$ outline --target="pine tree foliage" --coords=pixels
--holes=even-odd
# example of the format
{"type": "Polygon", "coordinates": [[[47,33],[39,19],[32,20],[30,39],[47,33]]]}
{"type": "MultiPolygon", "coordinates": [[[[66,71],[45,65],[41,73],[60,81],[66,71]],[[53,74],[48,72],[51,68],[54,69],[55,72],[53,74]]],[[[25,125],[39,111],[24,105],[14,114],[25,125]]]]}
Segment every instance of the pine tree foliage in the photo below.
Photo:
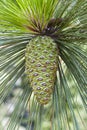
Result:
{"type": "MultiPolygon", "coordinates": [[[[24,111],[29,104],[30,114],[28,120],[25,121],[29,124],[26,130],[31,130],[32,125],[34,120],[34,130],[43,130],[43,120],[50,122],[47,130],[80,130],[79,126],[74,109],[74,105],[75,103],[74,98],[72,93],[72,89],[78,92],[78,93],[81,98],[84,108],[87,113],[87,0],[68,0],[70,1],[64,0],[0,0],[0,105],[9,94],[10,94],[13,89],[14,85],[20,76],[24,78],[23,88],[23,92],[19,99],[20,100],[15,101],[16,106],[14,111],[8,124],[8,130],[12,130],[19,129],[19,125],[17,125],[18,121],[18,117],[20,113],[24,113],[24,111]],[[58,66],[57,77],[54,91],[52,96],[52,100],[45,106],[40,105],[33,96],[33,93],[25,74],[25,53],[27,44],[29,44],[30,40],[38,36],[42,36],[40,37],[48,36],[54,40],[58,47],[58,66]],[[73,122],[73,126],[70,125],[69,119],[73,122]],[[73,82],[73,87],[69,81],[69,80],[73,82]]],[[[77,110],[78,115],[80,115],[79,110],[77,110]]],[[[21,123],[22,119],[21,117],[19,124],[21,123]]]]}

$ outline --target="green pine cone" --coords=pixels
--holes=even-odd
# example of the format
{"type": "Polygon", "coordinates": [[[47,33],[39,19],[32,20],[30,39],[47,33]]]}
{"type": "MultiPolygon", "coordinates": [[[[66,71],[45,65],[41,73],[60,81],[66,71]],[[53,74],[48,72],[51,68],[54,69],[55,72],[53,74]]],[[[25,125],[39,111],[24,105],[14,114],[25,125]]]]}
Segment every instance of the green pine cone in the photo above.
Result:
{"type": "Polygon", "coordinates": [[[50,101],[51,95],[53,91],[54,86],[56,78],[56,73],[58,66],[58,49],[56,44],[50,37],[44,36],[39,36],[37,37],[32,39],[29,43],[30,44],[27,44],[25,57],[26,61],[26,65],[25,63],[26,69],[26,73],[29,79],[31,87],[33,88],[34,93],[36,96],[37,101],[41,104],[43,105],[46,104],[50,101]]]}

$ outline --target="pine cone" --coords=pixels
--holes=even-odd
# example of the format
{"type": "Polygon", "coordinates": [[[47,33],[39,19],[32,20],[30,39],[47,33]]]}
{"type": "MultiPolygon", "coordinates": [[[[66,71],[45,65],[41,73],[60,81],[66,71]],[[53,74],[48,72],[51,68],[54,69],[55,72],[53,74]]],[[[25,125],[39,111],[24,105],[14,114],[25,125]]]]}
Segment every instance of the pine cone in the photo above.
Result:
{"type": "Polygon", "coordinates": [[[58,64],[58,49],[56,44],[50,37],[44,36],[39,36],[37,37],[32,39],[29,43],[30,44],[27,44],[25,57],[26,61],[25,65],[26,67],[26,73],[29,79],[30,84],[33,89],[34,93],[36,96],[37,101],[41,104],[43,105],[48,103],[50,101],[51,95],[53,91],[54,86],[56,78],[56,73],[58,66],[57,68],[58,64]]]}

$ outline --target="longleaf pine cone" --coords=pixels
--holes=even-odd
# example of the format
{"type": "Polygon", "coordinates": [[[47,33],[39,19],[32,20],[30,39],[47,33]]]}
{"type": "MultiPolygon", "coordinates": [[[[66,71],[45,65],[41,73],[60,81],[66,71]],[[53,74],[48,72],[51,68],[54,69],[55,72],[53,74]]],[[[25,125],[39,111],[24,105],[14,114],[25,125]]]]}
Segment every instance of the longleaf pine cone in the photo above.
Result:
{"type": "Polygon", "coordinates": [[[30,83],[30,85],[32,88],[34,92],[34,96],[35,95],[38,102],[39,103],[42,105],[46,104],[50,101],[52,93],[53,93],[54,86],[56,78],[56,72],[58,68],[58,49],[56,44],[53,40],[53,39],[47,36],[38,36],[36,37],[31,40],[30,39],[29,45],[28,43],[26,47],[25,58],[26,62],[25,63],[26,73],[30,83]]]}

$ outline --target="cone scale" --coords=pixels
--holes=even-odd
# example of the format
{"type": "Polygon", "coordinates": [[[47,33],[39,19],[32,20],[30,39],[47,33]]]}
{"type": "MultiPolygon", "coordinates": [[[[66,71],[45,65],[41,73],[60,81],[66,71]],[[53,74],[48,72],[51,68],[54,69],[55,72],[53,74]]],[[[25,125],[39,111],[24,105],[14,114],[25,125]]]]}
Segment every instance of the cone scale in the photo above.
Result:
{"type": "Polygon", "coordinates": [[[30,83],[31,88],[32,87],[34,94],[35,95],[38,102],[39,103],[43,105],[48,103],[50,101],[52,93],[53,93],[54,86],[56,78],[56,74],[58,63],[58,49],[56,44],[50,37],[44,36],[37,36],[37,37],[32,39],[26,47],[25,58],[26,63],[25,61],[25,63],[26,73],[30,83]]]}

